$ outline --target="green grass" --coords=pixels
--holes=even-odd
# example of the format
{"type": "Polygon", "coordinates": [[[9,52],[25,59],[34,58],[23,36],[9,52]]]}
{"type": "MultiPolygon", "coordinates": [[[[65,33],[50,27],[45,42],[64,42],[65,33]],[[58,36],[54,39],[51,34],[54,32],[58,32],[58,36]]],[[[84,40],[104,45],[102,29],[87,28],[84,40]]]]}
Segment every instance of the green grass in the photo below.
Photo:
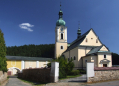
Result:
{"type": "Polygon", "coordinates": [[[72,76],[74,75],[69,75],[65,78],[58,79],[61,80],[71,78],[73,78],[81,76],[82,75],[78,75],[72,76]]]}
{"type": "Polygon", "coordinates": [[[33,86],[43,86],[47,84],[48,83],[42,83],[36,82],[25,80],[18,78],[19,79],[24,82],[31,84],[33,86]]]}
{"type": "Polygon", "coordinates": [[[9,79],[9,76],[7,76],[7,79],[9,79]]]}

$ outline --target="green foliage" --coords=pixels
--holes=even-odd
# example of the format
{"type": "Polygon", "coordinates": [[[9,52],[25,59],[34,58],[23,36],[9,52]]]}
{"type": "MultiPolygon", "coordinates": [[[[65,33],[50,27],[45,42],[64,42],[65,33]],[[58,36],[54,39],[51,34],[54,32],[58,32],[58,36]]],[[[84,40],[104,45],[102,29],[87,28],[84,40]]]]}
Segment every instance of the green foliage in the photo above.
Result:
{"type": "Polygon", "coordinates": [[[0,28],[0,70],[4,71],[2,72],[7,72],[7,68],[6,57],[6,48],[5,41],[3,35],[4,35],[1,30],[0,28]]]}
{"type": "Polygon", "coordinates": [[[70,74],[68,75],[79,75],[80,73],[80,71],[78,70],[72,70],[70,74]]]}
{"type": "Polygon", "coordinates": [[[38,45],[31,44],[31,45],[16,46],[7,47],[7,55],[16,56],[22,56],[37,57],[42,57],[53,58],[54,57],[54,53],[55,45],[53,44],[46,44],[42,45],[44,44],[38,45]]]}
{"type": "MultiPolygon", "coordinates": [[[[74,66],[73,60],[67,61],[67,59],[63,58],[65,57],[60,56],[56,59],[52,61],[55,62],[59,62],[59,78],[61,79],[62,78],[66,78],[69,73],[73,70],[74,66]]],[[[51,67],[51,63],[48,63],[48,67],[51,67]]]]}
{"type": "Polygon", "coordinates": [[[112,53],[112,65],[119,65],[119,55],[115,53],[112,53]]]}
{"type": "Polygon", "coordinates": [[[82,74],[86,74],[86,71],[82,69],[76,69],[79,70],[80,73],[82,74]]]}

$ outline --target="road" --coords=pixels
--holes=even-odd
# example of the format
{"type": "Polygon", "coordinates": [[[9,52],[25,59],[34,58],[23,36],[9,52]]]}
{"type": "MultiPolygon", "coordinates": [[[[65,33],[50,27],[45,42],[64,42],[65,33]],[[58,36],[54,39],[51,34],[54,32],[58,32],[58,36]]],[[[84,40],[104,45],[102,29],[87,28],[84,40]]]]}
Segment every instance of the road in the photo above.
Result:
{"type": "MultiPolygon", "coordinates": [[[[73,78],[61,80],[59,82],[55,83],[49,83],[45,85],[42,86],[119,86],[119,80],[112,81],[102,82],[90,84],[88,84],[84,81],[86,81],[86,75],[83,75],[80,77],[73,78]]],[[[32,85],[24,82],[20,80],[15,76],[11,76],[9,79],[7,84],[3,86],[34,86],[36,85],[32,85]]]]}
{"type": "Polygon", "coordinates": [[[25,83],[17,78],[17,76],[10,76],[7,84],[5,85],[8,86],[33,86],[27,83],[25,83]]]}

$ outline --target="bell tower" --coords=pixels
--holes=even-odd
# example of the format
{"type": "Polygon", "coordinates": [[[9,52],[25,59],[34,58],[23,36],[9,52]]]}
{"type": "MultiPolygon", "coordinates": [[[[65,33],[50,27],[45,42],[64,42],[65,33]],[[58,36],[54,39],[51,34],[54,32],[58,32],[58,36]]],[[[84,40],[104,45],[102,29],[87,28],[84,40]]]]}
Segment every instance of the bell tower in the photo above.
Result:
{"type": "Polygon", "coordinates": [[[58,56],[61,56],[63,52],[67,49],[67,27],[65,27],[66,22],[63,20],[63,13],[61,9],[61,3],[60,5],[59,18],[56,23],[55,34],[55,58],[58,58],[58,56]]]}

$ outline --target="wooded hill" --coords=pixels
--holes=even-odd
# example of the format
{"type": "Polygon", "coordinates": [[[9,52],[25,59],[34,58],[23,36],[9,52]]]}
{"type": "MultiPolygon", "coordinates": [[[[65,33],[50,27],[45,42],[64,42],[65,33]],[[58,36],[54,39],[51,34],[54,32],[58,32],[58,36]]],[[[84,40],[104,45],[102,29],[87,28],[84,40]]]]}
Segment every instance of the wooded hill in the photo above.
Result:
{"type": "MultiPolygon", "coordinates": [[[[16,46],[7,47],[7,55],[14,56],[21,56],[36,57],[41,57],[54,58],[54,54],[55,52],[54,53],[55,48],[55,44],[46,44],[36,45],[32,44],[30,45],[16,46]]],[[[112,64],[115,65],[119,65],[119,55],[115,53],[112,53],[112,64]]]]}
{"type": "Polygon", "coordinates": [[[115,65],[119,65],[119,55],[115,53],[112,53],[112,64],[115,65]]]}
{"type": "Polygon", "coordinates": [[[54,58],[54,54],[55,46],[54,44],[46,44],[36,45],[32,44],[30,45],[16,46],[7,47],[7,55],[14,56],[21,56],[36,57],[41,57],[54,58]]]}

